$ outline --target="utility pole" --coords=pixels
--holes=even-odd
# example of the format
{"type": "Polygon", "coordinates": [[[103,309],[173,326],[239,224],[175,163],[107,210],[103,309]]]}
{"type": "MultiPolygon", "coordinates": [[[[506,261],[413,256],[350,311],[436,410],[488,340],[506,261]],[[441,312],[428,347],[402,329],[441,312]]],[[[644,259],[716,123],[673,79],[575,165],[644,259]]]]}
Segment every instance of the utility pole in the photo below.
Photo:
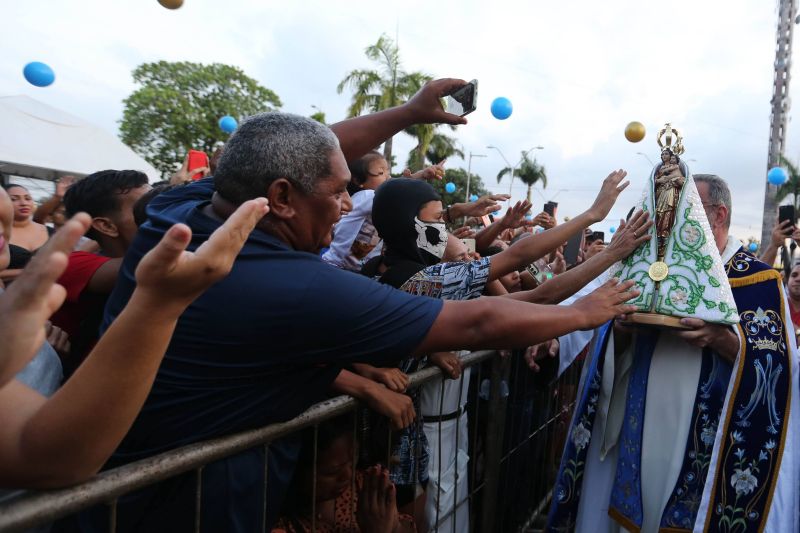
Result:
{"type": "MultiPolygon", "coordinates": [[[[797,11],[797,0],[779,0],[779,18],[777,30],[776,54],[774,66],[774,80],[771,108],[770,135],[767,170],[780,164],[780,159],[784,152],[788,113],[790,105],[789,90],[793,28],[797,11]]],[[[762,246],[767,245],[771,238],[771,232],[777,221],[777,204],[776,199],[777,187],[766,181],[761,240],[762,246]]]]}
{"type": "Polygon", "coordinates": [[[471,170],[471,162],[473,157],[487,157],[486,155],[480,154],[475,154],[470,151],[469,153],[468,166],[466,187],[465,202],[469,202],[470,192],[471,170]]]}

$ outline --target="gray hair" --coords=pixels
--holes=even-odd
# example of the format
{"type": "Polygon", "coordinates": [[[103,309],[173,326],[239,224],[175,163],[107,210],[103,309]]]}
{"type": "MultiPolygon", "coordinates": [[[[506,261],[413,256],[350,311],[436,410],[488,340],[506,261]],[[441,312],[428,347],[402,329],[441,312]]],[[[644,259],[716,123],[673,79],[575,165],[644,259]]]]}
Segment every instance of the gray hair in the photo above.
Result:
{"type": "Polygon", "coordinates": [[[276,112],[267,112],[255,115],[245,120],[227,142],[216,169],[214,180],[216,190],[226,199],[237,204],[264,195],[272,182],[280,178],[286,178],[307,194],[312,192],[318,179],[331,175],[330,156],[339,146],[338,139],[329,128],[312,119],[296,115],[276,112]]]}
{"type": "Polygon", "coordinates": [[[711,174],[694,174],[693,177],[696,183],[706,183],[708,188],[709,199],[712,204],[726,206],[728,213],[725,222],[726,229],[730,227],[731,220],[732,206],[730,189],[725,181],[719,176],[711,174]]]}

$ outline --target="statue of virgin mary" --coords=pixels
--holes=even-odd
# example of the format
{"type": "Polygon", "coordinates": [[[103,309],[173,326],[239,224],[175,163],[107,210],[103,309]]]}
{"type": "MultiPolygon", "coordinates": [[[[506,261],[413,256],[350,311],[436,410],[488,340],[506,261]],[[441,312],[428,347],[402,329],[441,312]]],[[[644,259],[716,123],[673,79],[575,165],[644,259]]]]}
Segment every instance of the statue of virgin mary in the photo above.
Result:
{"type": "Polygon", "coordinates": [[[668,327],[680,327],[679,320],[684,317],[698,318],[710,323],[733,324],[738,323],[738,314],[726,273],[695,184],[688,167],[680,158],[684,150],[681,136],[668,123],[657,137],[661,148],[661,162],[654,166],[638,207],[654,215],[655,222],[650,231],[652,238],[626,259],[612,268],[613,275],[621,280],[634,280],[642,294],[633,303],[640,311],[631,316],[630,322],[668,327]]]}

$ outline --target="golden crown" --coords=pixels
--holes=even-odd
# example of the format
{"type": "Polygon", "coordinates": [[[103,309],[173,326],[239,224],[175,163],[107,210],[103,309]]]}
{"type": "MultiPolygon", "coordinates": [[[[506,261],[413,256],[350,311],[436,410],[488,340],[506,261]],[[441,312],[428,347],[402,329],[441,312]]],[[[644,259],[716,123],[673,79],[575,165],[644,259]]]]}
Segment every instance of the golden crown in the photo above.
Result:
{"type": "Polygon", "coordinates": [[[672,127],[670,123],[666,123],[664,127],[659,132],[657,138],[658,144],[662,151],[669,150],[674,154],[679,156],[683,154],[685,150],[683,143],[683,139],[678,130],[672,127]]]}
{"type": "Polygon", "coordinates": [[[756,338],[753,342],[757,350],[763,350],[778,351],[778,342],[774,340],[770,340],[766,338],[756,338]]]}

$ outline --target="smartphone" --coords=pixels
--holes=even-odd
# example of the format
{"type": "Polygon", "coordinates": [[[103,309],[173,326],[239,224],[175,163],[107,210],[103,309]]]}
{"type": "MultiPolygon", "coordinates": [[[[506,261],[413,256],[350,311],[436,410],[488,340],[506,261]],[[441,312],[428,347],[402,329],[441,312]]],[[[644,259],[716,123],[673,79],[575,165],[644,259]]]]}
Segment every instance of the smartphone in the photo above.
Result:
{"type": "Polygon", "coordinates": [[[489,226],[492,224],[492,219],[491,221],[490,215],[483,215],[481,218],[484,227],[488,227],[489,226]]]}
{"type": "Polygon", "coordinates": [[[779,224],[787,220],[791,221],[793,225],[796,225],[796,216],[795,209],[793,205],[783,205],[779,207],[779,224]]]}
{"type": "Polygon", "coordinates": [[[462,87],[457,90],[447,97],[446,112],[460,116],[464,116],[476,110],[478,81],[474,79],[462,87]]]}
{"type": "Polygon", "coordinates": [[[555,219],[558,203],[556,202],[549,201],[544,204],[544,207],[543,211],[555,219]]]}
{"type": "Polygon", "coordinates": [[[208,156],[205,152],[196,150],[189,150],[188,169],[192,180],[197,180],[203,177],[201,173],[192,173],[193,170],[205,167],[209,167],[209,160],[208,156]]]}
{"type": "Polygon", "coordinates": [[[604,233],[603,231],[593,231],[589,240],[592,242],[598,241],[605,242],[604,233]]]}
{"type": "Polygon", "coordinates": [[[476,250],[476,240],[473,238],[465,238],[461,240],[466,246],[470,255],[474,254],[476,250]]]}
{"type": "Polygon", "coordinates": [[[575,265],[577,263],[578,255],[583,243],[584,234],[582,231],[575,234],[568,240],[564,250],[563,256],[568,267],[575,265]]]}

